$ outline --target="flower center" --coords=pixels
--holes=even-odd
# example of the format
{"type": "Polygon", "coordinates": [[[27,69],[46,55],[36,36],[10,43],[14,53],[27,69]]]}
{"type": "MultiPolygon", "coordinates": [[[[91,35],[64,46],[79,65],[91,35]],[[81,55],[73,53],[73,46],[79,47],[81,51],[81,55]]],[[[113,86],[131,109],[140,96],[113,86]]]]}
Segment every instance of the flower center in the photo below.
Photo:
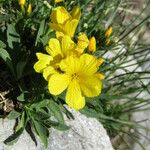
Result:
{"type": "Polygon", "coordinates": [[[75,73],[73,74],[72,75],[72,81],[74,79],[78,80],[79,79],[79,75],[75,73]]]}

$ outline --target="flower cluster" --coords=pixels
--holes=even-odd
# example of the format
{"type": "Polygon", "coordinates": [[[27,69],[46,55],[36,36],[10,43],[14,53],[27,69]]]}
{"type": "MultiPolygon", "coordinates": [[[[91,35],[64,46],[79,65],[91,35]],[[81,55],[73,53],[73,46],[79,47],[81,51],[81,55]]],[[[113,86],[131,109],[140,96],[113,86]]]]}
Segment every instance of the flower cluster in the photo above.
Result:
{"type": "Polygon", "coordinates": [[[95,37],[88,38],[85,33],[81,32],[78,36],[77,42],[74,42],[74,35],[80,19],[81,13],[80,7],[74,7],[70,13],[62,6],[58,6],[52,10],[50,17],[50,24],[49,22],[50,27],[56,31],[56,38],[51,38],[48,43],[46,50],[47,54],[40,53],[36,53],[38,60],[34,66],[35,72],[42,73],[44,78],[48,81],[48,88],[50,93],[54,95],[58,95],[66,90],[66,95],[65,100],[69,107],[79,110],[85,106],[85,97],[93,97],[97,96],[101,93],[102,85],[102,81],[105,76],[98,72],[99,66],[103,63],[103,59],[95,57],[93,54],[96,50],[96,41],[95,37]]]}

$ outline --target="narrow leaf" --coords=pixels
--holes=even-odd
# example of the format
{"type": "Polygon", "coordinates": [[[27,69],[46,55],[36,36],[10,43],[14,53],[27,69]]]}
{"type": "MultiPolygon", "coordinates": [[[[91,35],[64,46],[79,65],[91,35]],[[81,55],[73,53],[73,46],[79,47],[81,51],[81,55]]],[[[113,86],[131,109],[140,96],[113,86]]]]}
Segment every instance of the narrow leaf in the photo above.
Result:
{"type": "Polygon", "coordinates": [[[17,98],[17,100],[22,102],[26,100],[28,96],[28,92],[26,91],[22,92],[17,98]]]}
{"type": "Polygon", "coordinates": [[[50,101],[48,106],[50,110],[56,118],[60,123],[64,124],[64,120],[63,115],[58,105],[58,104],[51,100],[52,101],[50,101]]]}
{"type": "Polygon", "coordinates": [[[16,132],[9,137],[3,142],[8,145],[12,145],[13,143],[17,142],[17,141],[19,137],[23,132],[24,129],[22,128],[16,132]]]}
{"type": "Polygon", "coordinates": [[[18,63],[16,68],[17,74],[17,79],[20,79],[22,77],[24,69],[26,65],[26,63],[27,62],[23,61],[18,63]]]}
{"type": "Polygon", "coordinates": [[[64,124],[62,124],[58,122],[50,120],[46,120],[44,123],[48,128],[52,127],[59,130],[64,131],[68,130],[69,128],[70,130],[70,127],[64,124]]]}
{"type": "Polygon", "coordinates": [[[43,34],[45,25],[45,20],[43,20],[40,25],[37,35],[35,45],[36,46],[39,39],[42,34],[43,34]]]}
{"type": "Polygon", "coordinates": [[[7,117],[7,118],[11,120],[14,119],[18,118],[21,114],[18,112],[14,110],[15,111],[11,111],[7,117]]]}
{"type": "Polygon", "coordinates": [[[14,47],[14,43],[20,43],[20,37],[18,33],[17,33],[14,25],[12,24],[7,24],[7,39],[8,45],[12,50],[14,47]]]}
{"type": "Polygon", "coordinates": [[[48,132],[49,132],[47,128],[44,126],[43,126],[41,122],[38,122],[34,120],[33,121],[35,128],[35,129],[41,140],[46,148],[47,148],[48,144],[48,138],[47,140],[48,136],[48,132]]]}
{"type": "Polygon", "coordinates": [[[25,128],[27,120],[25,117],[25,111],[23,111],[20,119],[18,119],[18,124],[15,129],[17,131],[18,131],[22,128],[25,128]]]}
{"type": "Polygon", "coordinates": [[[2,41],[0,39],[0,48],[6,48],[6,44],[2,41]]]}

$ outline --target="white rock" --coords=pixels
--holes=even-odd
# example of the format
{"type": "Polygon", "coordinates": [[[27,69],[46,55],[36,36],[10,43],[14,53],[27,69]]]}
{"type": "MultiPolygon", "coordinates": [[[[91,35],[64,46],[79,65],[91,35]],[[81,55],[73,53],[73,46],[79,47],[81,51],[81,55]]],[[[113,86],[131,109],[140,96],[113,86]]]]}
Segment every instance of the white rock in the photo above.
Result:
{"type": "MultiPolygon", "coordinates": [[[[92,118],[88,118],[85,116],[76,111],[72,110],[70,110],[73,114],[75,118],[75,120],[69,120],[65,117],[66,123],[67,125],[72,126],[70,130],[64,132],[53,129],[51,129],[50,134],[48,149],[49,150],[113,150],[110,140],[107,134],[105,129],[103,127],[97,120],[92,118]]],[[[18,142],[11,146],[6,146],[3,142],[10,134],[11,136],[13,126],[15,122],[6,119],[4,120],[0,119],[0,150],[44,150],[43,146],[38,139],[38,146],[36,147],[34,143],[26,132],[23,133],[19,139],[18,142]]]]}

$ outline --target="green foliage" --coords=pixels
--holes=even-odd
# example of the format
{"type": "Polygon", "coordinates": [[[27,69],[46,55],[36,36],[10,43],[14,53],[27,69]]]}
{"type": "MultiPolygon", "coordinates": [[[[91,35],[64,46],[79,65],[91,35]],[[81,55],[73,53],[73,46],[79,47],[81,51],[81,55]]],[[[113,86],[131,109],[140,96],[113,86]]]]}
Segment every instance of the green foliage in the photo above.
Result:
{"type": "Polygon", "coordinates": [[[19,136],[23,133],[23,129],[22,128],[16,132],[5,140],[4,143],[8,145],[11,145],[18,140],[19,136]]]}
{"type": "MultiPolygon", "coordinates": [[[[54,7],[54,5],[63,5],[69,10],[76,4],[80,5],[82,12],[82,17],[77,32],[87,32],[88,37],[95,36],[97,40],[97,49],[96,56],[104,56],[105,62],[100,71],[104,73],[106,77],[103,83],[103,87],[102,94],[92,100],[91,99],[87,100],[87,106],[80,112],[90,117],[97,118],[104,125],[111,137],[114,137],[121,132],[124,132],[124,127],[128,127],[131,129],[139,128],[147,129],[132,121],[131,118],[132,112],[139,111],[145,106],[149,106],[149,99],[143,98],[139,98],[138,95],[144,91],[150,94],[149,88],[150,70],[139,70],[145,63],[150,61],[149,50],[149,45],[143,44],[142,40],[140,37],[143,33],[137,34],[139,29],[143,27],[148,28],[150,19],[148,16],[141,17],[148,8],[149,4],[146,7],[138,16],[133,17],[129,24],[123,23],[122,16],[126,17],[126,11],[120,15],[120,10],[122,7],[129,8],[131,4],[126,0],[87,0],[75,1],[56,4],[52,1],[48,1],[49,6],[54,7]],[[106,44],[105,32],[110,25],[113,25],[113,34],[110,38],[110,44],[106,44]],[[137,37],[136,41],[132,43],[133,37],[137,37]],[[132,70],[128,69],[130,67],[135,67],[132,70]],[[111,53],[112,57],[108,57],[109,53],[111,53]],[[136,58],[136,61],[131,61],[136,58]]],[[[70,129],[64,122],[64,113],[69,118],[73,119],[72,114],[64,106],[64,96],[54,97],[47,92],[47,85],[44,80],[34,71],[33,66],[36,60],[35,52],[44,51],[49,39],[55,34],[48,25],[51,9],[42,0],[30,0],[33,10],[29,17],[22,12],[15,0],[4,1],[0,0],[0,8],[2,8],[0,12],[0,56],[7,67],[7,72],[11,72],[10,83],[14,87],[13,96],[14,97],[13,101],[19,105],[11,111],[7,117],[10,119],[17,119],[17,125],[14,134],[4,141],[7,144],[11,144],[17,140],[24,130],[29,131],[31,136],[35,143],[36,143],[33,132],[37,133],[46,148],[48,144],[47,140],[49,136],[48,129],[52,127],[62,131],[70,129]]]]}
{"type": "Polygon", "coordinates": [[[18,118],[21,114],[19,112],[15,111],[11,111],[7,117],[9,119],[14,119],[18,118]]]}

